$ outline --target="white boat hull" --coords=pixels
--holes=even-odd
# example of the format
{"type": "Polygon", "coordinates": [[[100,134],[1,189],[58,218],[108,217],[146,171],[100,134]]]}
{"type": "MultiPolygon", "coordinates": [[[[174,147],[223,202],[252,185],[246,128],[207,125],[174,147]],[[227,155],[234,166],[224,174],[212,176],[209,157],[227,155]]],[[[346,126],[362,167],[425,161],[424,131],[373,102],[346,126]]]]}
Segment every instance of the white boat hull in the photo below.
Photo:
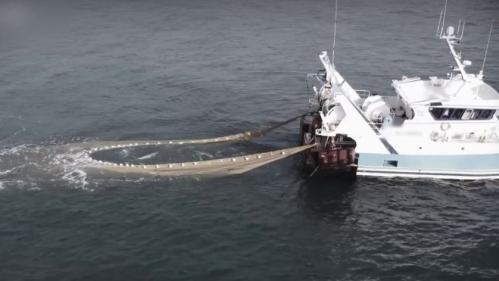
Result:
{"type": "Polygon", "coordinates": [[[377,154],[361,153],[359,156],[359,163],[357,175],[362,176],[391,177],[428,178],[467,180],[499,179],[499,154],[471,155],[407,155],[377,154]]]}

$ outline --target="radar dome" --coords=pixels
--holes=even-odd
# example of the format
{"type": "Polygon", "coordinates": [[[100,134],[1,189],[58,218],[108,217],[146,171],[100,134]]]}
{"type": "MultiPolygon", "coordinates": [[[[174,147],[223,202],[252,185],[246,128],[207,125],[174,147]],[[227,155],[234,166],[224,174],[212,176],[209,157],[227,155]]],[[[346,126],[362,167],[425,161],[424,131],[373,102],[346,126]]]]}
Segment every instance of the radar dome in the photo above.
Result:
{"type": "Polygon", "coordinates": [[[450,36],[454,35],[454,30],[455,30],[453,26],[449,26],[447,29],[447,35],[450,36]]]}

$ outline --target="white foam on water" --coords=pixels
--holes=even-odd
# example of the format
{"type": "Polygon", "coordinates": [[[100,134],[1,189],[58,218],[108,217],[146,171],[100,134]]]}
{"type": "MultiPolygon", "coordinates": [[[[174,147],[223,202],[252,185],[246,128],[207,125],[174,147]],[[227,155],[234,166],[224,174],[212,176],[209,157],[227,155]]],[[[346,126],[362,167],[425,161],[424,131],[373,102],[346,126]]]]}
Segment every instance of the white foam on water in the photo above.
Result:
{"type": "Polygon", "coordinates": [[[204,157],[208,159],[212,159],[215,157],[210,153],[205,152],[201,151],[196,151],[198,150],[194,151],[195,154],[199,161],[200,160],[204,160],[203,156],[204,157]]]}
{"type": "Polygon", "coordinates": [[[60,178],[70,184],[74,188],[86,190],[92,190],[88,188],[89,184],[88,180],[88,176],[84,168],[91,164],[95,165],[95,162],[89,157],[85,150],[70,150],[63,153],[57,154],[50,158],[50,164],[54,166],[58,167],[63,170],[60,173],[60,178]]]}
{"type": "Polygon", "coordinates": [[[126,149],[121,149],[119,152],[120,157],[125,157],[129,156],[130,152],[130,149],[128,149],[124,148],[126,149]]]}
{"type": "Polygon", "coordinates": [[[0,191],[9,189],[14,188],[19,189],[32,191],[35,190],[40,190],[40,187],[35,183],[23,180],[4,180],[0,181],[0,191]]]}
{"type": "Polygon", "coordinates": [[[22,171],[30,168],[30,166],[37,166],[34,164],[30,163],[30,159],[29,155],[32,155],[38,153],[38,147],[31,145],[26,144],[22,145],[0,149],[0,175],[1,179],[0,184],[0,189],[2,190],[7,188],[11,186],[16,186],[22,188],[26,186],[23,176],[23,180],[18,180],[19,176],[17,173],[22,174],[22,171]]]}
{"type": "Polygon", "coordinates": [[[80,169],[65,169],[65,171],[61,178],[66,181],[72,184],[75,188],[86,190],[89,184],[87,180],[87,174],[84,170],[80,169]]]}
{"type": "Polygon", "coordinates": [[[8,175],[9,174],[13,172],[17,167],[16,167],[9,169],[5,170],[1,171],[3,170],[0,170],[0,176],[8,175]]]}
{"type": "Polygon", "coordinates": [[[26,144],[22,144],[24,145],[13,146],[15,147],[5,148],[0,150],[0,156],[12,155],[16,155],[20,153],[22,151],[24,151],[28,149],[34,149],[37,147],[32,145],[26,144]]]}
{"type": "Polygon", "coordinates": [[[153,158],[157,156],[158,154],[158,152],[155,152],[148,154],[141,157],[137,158],[137,160],[145,160],[153,158]]]}

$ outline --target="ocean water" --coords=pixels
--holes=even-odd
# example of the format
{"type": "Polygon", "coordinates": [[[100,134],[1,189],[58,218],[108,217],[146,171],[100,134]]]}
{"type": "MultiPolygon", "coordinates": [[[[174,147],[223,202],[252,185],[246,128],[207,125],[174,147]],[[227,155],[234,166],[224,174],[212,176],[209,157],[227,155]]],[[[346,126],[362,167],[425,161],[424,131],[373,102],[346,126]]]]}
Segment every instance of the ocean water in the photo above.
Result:
{"type": "MultiPolygon", "coordinates": [[[[154,0],[133,1],[107,0],[71,1],[0,1],[0,280],[499,280],[499,181],[462,182],[458,181],[358,178],[355,183],[309,178],[300,171],[299,158],[290,158],[243,175],[220,178],[97,178],[80,169],[80,155],[63,154],[51,145],[94,139],[173,139],[213,137],[249,130],[308,111],[305,76],[321,67],[316,55],[332,45],[332,1],[154,0]]],[[[339,70],[355,88],[390,94],[390,80],[406,76],[446,75],[450,58],[444,44],[433,36],[443,1],[346,0],[339,3],[336,61],[339,70]]],[[[124,150],[111,156],[124,159],[192,159],[275,149],[297,145],[299,123],[292,123],[261,139],[228,145],[194,146],[180,149],[124,150]]],[[[473,61],[472,71],[480,69],[491,19],[499,19],[499,2],[494,0],[449,0],[448,22],[456,24],[460,16],[467,20],[463,53],[473,61]]],[[[486,66],[486,81],[499,90],[499,29],[495,29],[486,66]]]]}

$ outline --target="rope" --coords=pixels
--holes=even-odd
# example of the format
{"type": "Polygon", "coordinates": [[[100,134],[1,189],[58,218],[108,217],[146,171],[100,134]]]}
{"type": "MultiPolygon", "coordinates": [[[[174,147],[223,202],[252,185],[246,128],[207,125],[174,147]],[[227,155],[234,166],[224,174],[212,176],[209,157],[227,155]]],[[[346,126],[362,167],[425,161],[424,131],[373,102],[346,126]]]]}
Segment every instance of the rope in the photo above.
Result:
{"type": "Polygon", "coordinates": [[[91,150],[91,153],[98,151],[109,150],[118,148],[122,148],[142,146],[172,145],[199,144],[221,143],[239,141],[248,140],[262,136],[271,131],[288,124],[310,113],[306,113],[291,118],[282,122],[266,127],[258,129],[252,131],[248,131],[236,134],[212,138],[200,139],[169,140],[145,140],[123,141],[97,141],[75,144],[70,145],[91,150]]]}

